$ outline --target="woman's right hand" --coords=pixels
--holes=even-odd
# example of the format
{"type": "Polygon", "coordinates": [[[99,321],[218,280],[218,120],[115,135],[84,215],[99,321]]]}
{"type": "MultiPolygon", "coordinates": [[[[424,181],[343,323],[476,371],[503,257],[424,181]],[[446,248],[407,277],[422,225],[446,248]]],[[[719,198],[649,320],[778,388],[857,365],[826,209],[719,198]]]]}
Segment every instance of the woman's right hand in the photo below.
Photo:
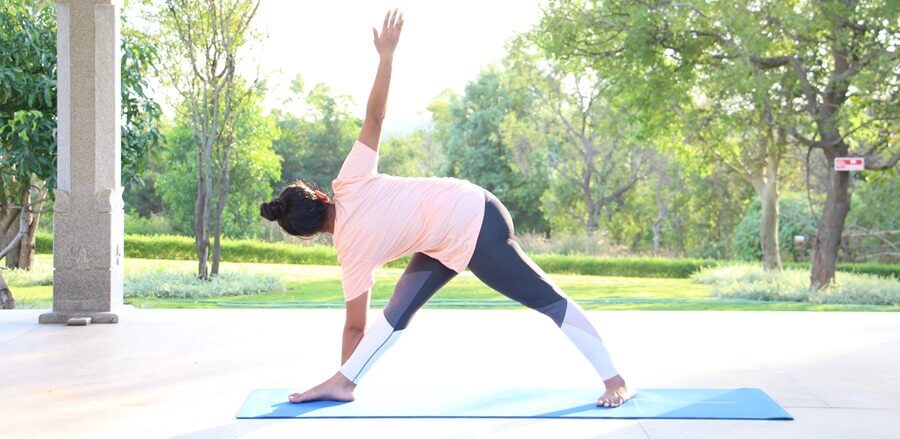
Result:
{"type": "Polygon", "coordinates": [[[391,60],[399,39],[403,24],[403,15],[395,9],[392,11],[388,11],[384,19],[383,27],[380,35],[373,26],[374,44],[382,60],[391,60]]]}

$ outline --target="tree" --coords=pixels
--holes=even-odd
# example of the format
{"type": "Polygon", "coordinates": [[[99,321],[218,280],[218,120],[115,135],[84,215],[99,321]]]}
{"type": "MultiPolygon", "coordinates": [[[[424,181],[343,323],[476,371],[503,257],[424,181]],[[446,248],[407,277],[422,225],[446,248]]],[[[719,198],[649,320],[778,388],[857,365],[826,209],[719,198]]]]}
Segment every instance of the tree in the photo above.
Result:
{"type": "Polygon", "coordinates": [[[347,153],[355,141],[362,123],[360,119],[352,116],[350,110],[352,99],[347,96],[334,94],[326,84],[316,84],[307,94],[299,77],[294,79],[291,87],[293,94],[289,101],[302,104],[305,111],[301,117],[281,110],[275,113],[280,134],[273,144],[275,150],[284,160],[282,164],[281,179],[276,188],[277,192],[299,178],[314,182],[324,190],[330,190],[332,180],[336,177],[347,153]]]}
{"type": "Polygon", "coordinates": [[[395,136],[386,139],[380,149],[379,172],[390,175],[410,177],[430,177],[439,175],[440,169],[441,153],[434,139],[433,132],[428,129],[419,129],[408,134],[395,136]]]}
{"type": "Polygon", "coordinates": [[[218,273],[222,219],[231,181],[231,150],[235,140],[237,119],[240,108],[254,91],[254,86],[240,88],[237,71],[239,51],[244,44],[255,37],[250,25],[258,9],[259,0],[166,0],[164,10],[160,16],[161,32],[160,38],[168,50],[167,57],[170,63],[166,70],[170,81],[188,105],[193,138],[197,149],[197,190],[194,231],[198,256],[198,278],[206,280],[218,273]],[[210,233],[214,237],[214,249],[210,256],[210,233]],[[212,255],[212,273],[207,265],[212,255]],[[220,166],[213,170],[216,159],[220,166]],[[214,200],[215,191],[219,196],[214,200]]]}
{"type": "Polygon", "coordinates": [[[638,138],[639,134],[632,123],[613,101],[617,91],[612,83],[600,77],[596,71],[587,67],[568,68],[545,58],[542,53],[531,53],[534,47],[526,37],[515,40],[507,57],[509,72],[515,83],[534,98],[531,116],[518,122],[520,133],[516,135],[510,123],[507,132],[516,139],[510,143],[531,151],[547,149],[546,158],[555,170],[554,175],[579,190],[585,211],[581,218],[584,229],[590,234],[597,230],[601,212],[608,204],[618,201],[633,187],[640,177],[642,154],[638,138]],[[619,170],[627,167],[625,173],[619,170]]]}
{"type": "Polygon", "coordinates": [[[15,309],[15,302],[12,293],[7,284],[1,273],[0,274],[0,309],[15,309]]]}
{"type": "Polygon", "coordinates": [[[511,113],[521,117],[527,113],[530,104],[528,96],[514,94],[503,81],[501,74],[495,70],[486,70],[466,86],[464,95],[459,98],[453,98],[449,104],[446,126],[436,130],[439,142],[444,149],[445,163],[444,175],[466,179],[482,186],[492,192],[507,205],[520,229],[547,233],[549,226],[540,207],[540,199],[547,186],[546,174],[530,173],[514,159],[509,145],[504,142],[501,132],[501,124],[511,113]],[[526,174],[534,176],[527,179],[526,174]]]}
{"type": "MultiPolygon", "coordinates": [[[[33,262],[35,234],[45,202],[49,201],[47,190],[56,186],[56,19],[52,2],[33,0],[13,0],[0,4],[0,59],[5,60],[0,66],[0,258],[6,256],[6,266],[29,269],[33,262]]],[[[147,94],[149,90],[147,79],[157,61],[156,49],[143,35],[125,26],[122,33],[122,112],[124,119],[122,126],[122,175],[126,185],[138,181],[147,154],[158,146],[161,139],[158,126],[160,108],[147,94]]]]}
{"type": "Polygon", "coordinates": [[[5,256],[7,267],[30,268],[33,260],[33,237],[46,196],[47,183],[55,185],[55,48],[55,17],[51,6],[33,1],[14,1],[0,6],[0,59],[5,60],[0,66],[0,204],[2,211],[0,218],[0,258],[5,256]]]}
{"type": "Polygon", "coordinates": [[[728,170],[752,186],[761,202],[761,218],[757,232],[762,251],[764,269],[770,271],[782,271],[782,264],[779,250],[779,184],[781,164],[786,154],[788,139],[776,119],[790,103],[789,97],[773,91],[771,78],[766,77],[766,72],[752,72],[758,77],[743,83],[729,79],[735,72],[721,68],[715,79],[708,78],[697,85],[695,96],[690,97],[677,109],[682,121],[685,143],[682,147],[685,153],[724,164],[728,170]]]}
{"type": "Polygon", "coordinates": [[[663,152],[654,152],[649,160],[655,182],[654,199],[657,214],[652,224],[653,239],[652,237],[654,255],[659,254],[661,250],[662,232],[666,221],[673,203],[672,194],[682,191],[682,181],[680,173],[676,163],[663,152]]]}
{"type": "MultiPolygon", "coordinates": [[[[251,238],[261,236],[264,232],[258,213],[259,200],[272,197],[272,186],[279,180],[282,164],[281,159],[273,149],[273,142],[280,135],[273,116],[264,114],[258,98],[255,94],[253,99],[247,102],[239,108],[235,129],[235,141],[230,151],[231,157],[227,160],[234,165],[230,170],[231,183],[228,188],[227,203],[221,215],[222,235],[235,238],[251,238]]],[[[165,207],[166,214],[176,229],[183,233],[189,233],[193,230],[196,200],[197,164],[195,158],[196,146],[186,103],[179,109],[176,124],[167,131],[167,149],[161,160],[166,164],[166,171],[157,178],[157,189],[165,207]]],[[[213,172],[219,172],[225,158],[216,156],[213,165],[213,172]]],[[[223,186],[213,186],[213,198],[220,198],[223,186]]]]}
{"type": "MultiPolygon", "coordinates": [[[[815,232],[815,223],[809,215],[807,200],[801,194],[793,193],[787,193],[779,198],[779,211],[780,221],[779,236],[780,252],[787,256],[800,256],[805,259],[805,245],[799,246],[794,242],[794,236],[812,236],[815,232]]],[[[735,227],[734,238],[734,255],[737,260],[759,260],[761,256],[761,247],[758,233],[752,233],[759,230],[759,222],[762,221],[761,200],[754,200],[747,209],[741,222],[735,227]]]]}
{"type": "MultiPolygon", "coordinates": [[[[835,157],[853,154],[867,156],[867,169],[878,170],[896,167],[900,156],[889,137],[896,132],[898,79],[896,42],[900,37],[897,2],[874,0],[828,0],[796,3],[772,0],[748,3],[734,2],[661,2],[649,5],[638,0],[621,0],[611,2],[562,0],[553,2],[542,22],[547,50],[561,57],[577,58],[596,66],[654,84],[691,84],[720,69],[745,72],[745,76],[731,75],[733,82],[756,77],[762,72],[771,72],[779,78],[773,86],[788,99],[785,111],[774,119],[778,128],[809,150],[821,150],[830,166],[825,203],[814,244],[811,286],[818,289],[833,282],[836,257],[846,216],[850,207],[849,186],[850,174],[830,169],[835,157]]],[[[755,100],[756,111],[763,111],[765,107],[755,100]]]]}

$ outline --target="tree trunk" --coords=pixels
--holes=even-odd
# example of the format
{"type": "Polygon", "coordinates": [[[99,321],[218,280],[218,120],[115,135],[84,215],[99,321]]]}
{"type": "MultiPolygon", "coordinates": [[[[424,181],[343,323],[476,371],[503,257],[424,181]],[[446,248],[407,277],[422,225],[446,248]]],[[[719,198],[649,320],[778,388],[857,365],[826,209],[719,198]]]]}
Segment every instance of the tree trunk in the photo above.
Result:
{"type": "Polygon", "coordinates": [[[227,197],[230,186],[230,169],[228,157],[231,148],[227,145],[224,149],[223,158],[222,179],[219,185],[219,194],[214,213],[214,245],[212,267],[212,275],[218,275],[221,257],[221,232],[222,214],[226,205],[227,197]]]}
{"type": "Polygon", "coordinates": [[[1,273],[0,274],[0,309],[15,309],[15,302],[11,291],[8,287],[1,273]]]}
{"type": "Polygon", "coordinates": [[[592,234],[596,232],[598,228],[599,218],[600,212],[599,205],[595,202],[588,196],[587,200],[588,214],[588,218],[586,224],[586,231],[588,234],[592,234]]]}
{"type": "Polygon", "coordinates": [[[27,231],[20,244],[19,255],[18,268],[27,270],[31,270],[34,265],[34,260],[36,241],[36,234],[44,202],[44,197],[45,193],[42,183],[38,191],[38,199],[35,205],[29,210],[28,214],[30,222],[27,231]]]}
{"type": "Polygon", "coordinates": [[[769,271],[782,271],[782,265],[779,247],[779,213],[777,184],[779,156],[770,152],[766,158],[766,163],[755,177],[750,178],[751,183],[760,198],[761,204],[761,211],[759,237],[763,256],[764,270],[769,271]]]}
{"type": "MultiPolygon", "coordinates": [[[[212,161],[211,154],[208,150],[206,157],[206,169],[204,177],[204,186],[203,219],[203,231],[204,252],[202,256],[202,273],[201,278],[205,280],[209,280],[210,276],[208,264],[209,258],[210,236],[211,202],[213,189],[212,184],[212,161]]],[[[211,151],[212,146],[209,147],[211,151]]]]}
{"type": "Polygon", "coordinates": [[[2,245],[0,245],[0,258],[6,257],[6,264],[7,268],[19,268],[19,258],[22,241],[28,231],[30,215],[28,209],[28,204],[30,201],[31,187],[29,186],[24,189],[19,204],[20,207],[14,209],[18,212],[12,213],[13,223],[18,225],[9,227],[8,226],[5,236],[2,237],[2,245]]]}
{"type": "Polygon", "coordinates": [[[220,192],[213,215],[212,224],[213,222],[213,251],[211,275],[215,276],[219,274],[220,261],[221,255],[221,231],[222,213],[224,209],[224,190],[220,188],[220,192]]]}
{"type": "Polygon", "coordinates": [[[598,227],[600,208],[597,204],[592,192],[593,166],[593,161],[594,151],[591,143],[586,141],[582,135],[582,143],[584,147],[583,154],[584,161],[582,171],[581,188],[587,209],[588,215],[586,226],[586,231],[589,235],[595,233],[598,227]]]}
{"type": "Polygon", "coordinates": [[[669,201],[664,199],[662,190],[663,184],[662,178],[658,181],[656,193],[656,202],[658,214],[652,226],[654,254],[659,254],[661,243],[661,232],[663,223],[667,215],[669,207],[669,201]]]}
{"type": "Polygon", "coordinates": [[[218,214],[213,220],[213,225],[214,229],[213,236],[213,254],[211,276],[217,276],[219,272],[221,253],[221,214],[218,214]]]}
{"type": "Polygon", "coordinates": [[[13,213],[14,223],[16,225],[8,229],[6,235],[2,237],[2,244],[0,250],[7,247],[15,241],[16,241],[5,255],[6,260],[5,265],[6,267],[11,269],[18,268],[19,252],[21,240],[21,236],[17,242],[16,239],[19,233],[19,228],[17,225],[22,221],[22,211],[18,208],[17,211],[13,213]]]}
{"type": "Polygon", "coordinates": [[[208,140],[206,140],[201,151],[198,152],[198,196],[195,206],[195,236],[198,254],[198,278],[204,280],[209,280],[208,260],[209,256],[209,203],[211,184],[208,180],[210,176],[209,168],[211,160],[211,146],[208,140]]]}
{"type": "Polygon", "coordinates": [[[777,182],[773,180],[767,180],[760,195],[761,199],[760,239],[763,255],[764,269],[767,271],[782,271],[782,262],[780,257],[779,242],[779,213],[777,187],[777,182]]]}
{"type": "Polygon", "coordinates": [[[845,219],[850,209],[850,203],[849,184],[850,176],[849,172],[836,172],[832,167],[836,154],[847,155],[847,145],[840,145],[840,147],[832,149],[828,148],[823,149],[829,168],[829,180],[825,204],[813,246],[813,252],[811,274],[811,288],[820,289],[831,284],[834,280],[836,266],[837,252],[840,246],[845,219]]]}

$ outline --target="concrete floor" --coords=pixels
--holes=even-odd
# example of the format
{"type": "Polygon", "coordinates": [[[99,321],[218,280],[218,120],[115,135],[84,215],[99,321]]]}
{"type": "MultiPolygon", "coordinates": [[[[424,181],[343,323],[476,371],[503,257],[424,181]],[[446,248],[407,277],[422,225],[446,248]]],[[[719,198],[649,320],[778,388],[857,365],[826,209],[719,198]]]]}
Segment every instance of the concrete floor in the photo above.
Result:
{"type": "MultiPolygon", "coordinates": [[[[455,438],[459,437],[656,438],[896,438],[900,429],[900,313],[688,312],[588,312],[613,354],[617,367],[633,387],[760,387],[796,417],[794,421],[414,419],[288,420],[234,420],[234,415],[252,388],[291,386],[301,391],[331,375],[338,368],[342,310],[125,310],[118,325],[75,327],[36,324],[39,311],[3,311],[0,319],[0,437],[174,437],[197,438],[254,437],[366,437],[455,438]]],[[[379,392],[422,392],[439,399],[442,388],[557,387],[602,386],[590,367],[547,318],[525,310],[425,310],[419,313],[403,337],[368,374],[356,393],[357,399],[379,392]]]]}

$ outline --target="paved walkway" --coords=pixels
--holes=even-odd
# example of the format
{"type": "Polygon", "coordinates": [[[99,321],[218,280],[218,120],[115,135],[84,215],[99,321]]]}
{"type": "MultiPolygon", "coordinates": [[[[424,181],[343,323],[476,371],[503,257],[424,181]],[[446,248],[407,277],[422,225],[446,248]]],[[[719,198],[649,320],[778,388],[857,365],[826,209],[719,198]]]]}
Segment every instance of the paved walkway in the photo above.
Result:
{"type": "MultiPolygon", "coordinates": [[[[234,415],[251,388],[295,386],[300,391],[332,374],[338,367],[342,310],[126,310],[120,324],[77,327],[36,325],[38,311],[3,311],[0,320],[0,437],[186,437],[195,438],[256,437],[366,437],[454,438],[458,437],[659,438],[895,438],[900,430],[900,313],[688,312],[634,311],[589,313],[611,350],[618,368],[633,387],[760,387],[794,415],[796,421],[777,421],[424,419],[420,420],[234,420],[234,415]]],[[[509,310],[425,310],[418,314],[403,337],[370,372],[357,391],[357,399],[376,392],[423,392],[440,399],[440,388],[467,386],[490,387],[597,387],[599,396],[602,383],[550,320],[534,312],[509,310]]]]}

